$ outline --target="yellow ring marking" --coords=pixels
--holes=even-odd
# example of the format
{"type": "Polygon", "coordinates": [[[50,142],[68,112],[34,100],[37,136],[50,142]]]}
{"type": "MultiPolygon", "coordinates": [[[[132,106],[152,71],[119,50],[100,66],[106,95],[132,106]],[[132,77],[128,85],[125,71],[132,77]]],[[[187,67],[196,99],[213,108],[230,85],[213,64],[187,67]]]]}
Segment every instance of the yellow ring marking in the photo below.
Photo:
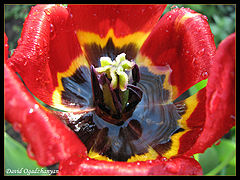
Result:
{"type": "Polygon", "coordinates": [[[113,29],[110,29],[107,34],[104,38],[102,38],[97,34],[90,32],[89,32],[78,30],[77,33],[78,40],[81,45],[90,44],[95,43],[99,45],[103,48],[105,47],[110,37],[111,38],[112,38],[115,47],[122,47],[127,44],[132,43],[136,44],[137,47],[140,48],[150,33],[149,31],[148,33],[142,32],[136,32],[132,34],[130,34],[124,37],[118,38],[115,36],[114,31],[113,29]]]}
{"type": "MultiPolygon", "coordinates": [[[[69,77],[73,75],[77,69],[78,68],[81,66],[85,66],[89,68],[89,65],[86,59],[83,55],[80,55],[80,56],[73,60],[73,61],[69,67],[65,72],[59,72],[57,73],[58,87],[54,90],[52,98],[53,106],[54,107],[63,110],[67,111],[71,111],[75,109],[69,108],[67,107],[62,104],[62,100],[61,95],[64,90],[62,83],[62,78],[69,77]]],[[[79,112],[79,109],[78,110],[79,112]]]]}

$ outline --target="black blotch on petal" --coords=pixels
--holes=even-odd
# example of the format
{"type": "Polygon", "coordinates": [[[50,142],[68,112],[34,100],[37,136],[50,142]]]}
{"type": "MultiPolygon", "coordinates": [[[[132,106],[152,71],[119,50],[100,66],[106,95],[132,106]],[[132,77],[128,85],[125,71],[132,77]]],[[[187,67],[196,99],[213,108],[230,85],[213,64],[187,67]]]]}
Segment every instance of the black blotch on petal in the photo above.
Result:
{"type": "Polygon", "coordinates": [[[116,47],[113,42],[112,38],[109,38],[107,43],[105,47],[102,48],[101,46],[95,43],[87,44],[84,45],[84,48],[87,60],[96,67],[100,67],[100,63],[99,61],[100,57],[107,56],[111,58],[113,60],[120,54],[124,52],[125,54],[126,52],[126,58],[130,60],[135,58],[137,54],[138,50],[138,49],[134,43],[130,43],[125,45],[121,47],[116,47]]]}
{"type": "Polygon", "coordinates": [[[88,91],[92,88],[91,85],[91,79],[90,72],[88,68],[84,66],[82,66],[78,68],[72,76],[68,77],[64,77],[61,79],[64,90],[64,91],[61,92],[62,96],[62,104],[69,107],[82,107],[87,106],[85,107],[92,106],[93,100],[92,94],[91,91],[88,91]]]}

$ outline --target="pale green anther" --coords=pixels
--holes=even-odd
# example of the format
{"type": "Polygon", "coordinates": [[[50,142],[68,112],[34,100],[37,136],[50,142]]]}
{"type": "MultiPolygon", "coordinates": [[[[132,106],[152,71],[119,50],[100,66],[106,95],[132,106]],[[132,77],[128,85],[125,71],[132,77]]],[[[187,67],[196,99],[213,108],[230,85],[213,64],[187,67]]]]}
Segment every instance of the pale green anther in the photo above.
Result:
{"type": "Polygon", "coordinates": [[[110,70],[112,66],[108,65],[109,66],[104,66],[96,68],[96,71],[100,73],[106,72],[110,70]]]}
{"type": "Polygon", "coordinates": [[[110,86],[114,89],[118,88],[118,84],[121,91],[125,91],[127,89],[128,79],[129,79],[128,76],[125,71],[127,70],[131,70],[135,64],[134,62],[131,62],[126,59],[126,54],[124,53],[122,53],[118,55],[114,61],[113,61],[108,57],[101,57],[100,59],[101,67],[96,68],[96,71],[100,73],[101,73],[105,72],[110,80],[111,78],[111,82],[110,86]]]}
{"type": "Polygon", "coordinates": [[[125,60],[126,60],[126,54],[124,53],[119,54],[116,58],[116,63],[118,64],[125,60]]]}
{"type": "Polygon", "coordinates": [[[111,79],[111,83],[110,86],[114,89],[116,89],[118,84],[118,80],[116,72],[116,68],[114,66],[111,70],[110,68],[110,74],[112,81],[111,79]]]}
{"type": "Polygon", "coordinates": [[[131,62],[127,60],[125,60],[121,62],[121,66],[124,68],[122,69],[131,70],[135,64],[134,62],[131,62]]]}
{"type": "Polygon", "coordinates": [[[103,67],[109,65],[113,65],[113,63],[110,57],[101,57],[100,59],[101,67],[103,67]]]}
{"type": "Polygon", "coordinates": [[[118,74],[119,76],[119,87],[121,91],[125,91],[127,89],[128,81],[128,75],[124,72],[122,72],[118,74]]]}

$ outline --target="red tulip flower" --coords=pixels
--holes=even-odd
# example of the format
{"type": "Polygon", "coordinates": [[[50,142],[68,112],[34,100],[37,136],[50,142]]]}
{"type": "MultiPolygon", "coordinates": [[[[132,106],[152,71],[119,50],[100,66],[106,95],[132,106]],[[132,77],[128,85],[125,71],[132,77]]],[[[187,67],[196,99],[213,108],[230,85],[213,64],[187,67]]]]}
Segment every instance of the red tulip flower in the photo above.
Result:
{"type": "Polygon", "coordinates": [[[192,157],[195,153],[201,153],[211,146],[235,125],[235,33],[227,38],[216,51],[213,36],[205,16],[187,8],[176,8],[160,17],[167,5],[69,5],[65,7],[58,5],[36,5],[30,12],[24,24],[21,37],[18,41],[18,46],[11,57],[7,57],[8,51],[7,38],[5,34],[4,94],[5,100],[5,117],[21,135],[28,144],[28,154],[42,166],[48,166],[59,162],[59,175],[202,175],[201,165],[192,157]],[[197,83],[208,78],[208,85],[193,95],[181,99],[183,93],[197,83]],[[45,105],[39,104],[35,97],[42,101],[45,105]]]}

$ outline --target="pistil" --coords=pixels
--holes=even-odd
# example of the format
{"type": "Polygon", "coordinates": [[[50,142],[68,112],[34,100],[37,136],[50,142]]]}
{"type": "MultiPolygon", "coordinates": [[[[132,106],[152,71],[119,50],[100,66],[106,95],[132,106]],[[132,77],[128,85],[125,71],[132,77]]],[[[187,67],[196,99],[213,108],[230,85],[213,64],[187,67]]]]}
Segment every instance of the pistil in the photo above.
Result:
{"type": "Polygon", "coordinates": [[[136,86],[140,79],[139,70],[137,65],[134,61],[130,61],[126,59],[126,53],[122,53],[116,57],[116,59],[112,61],[110,57],[101,57],[100,60],[101,67],[94,68],[93,65],[91,68],[94,99],[97,114],[107,121],[113,124],[119,124],[123,123],[126,119],[130,117],[132,113],[135,109],[137,104],[141,101],[142,95],[142,91],[136,86]]]}

